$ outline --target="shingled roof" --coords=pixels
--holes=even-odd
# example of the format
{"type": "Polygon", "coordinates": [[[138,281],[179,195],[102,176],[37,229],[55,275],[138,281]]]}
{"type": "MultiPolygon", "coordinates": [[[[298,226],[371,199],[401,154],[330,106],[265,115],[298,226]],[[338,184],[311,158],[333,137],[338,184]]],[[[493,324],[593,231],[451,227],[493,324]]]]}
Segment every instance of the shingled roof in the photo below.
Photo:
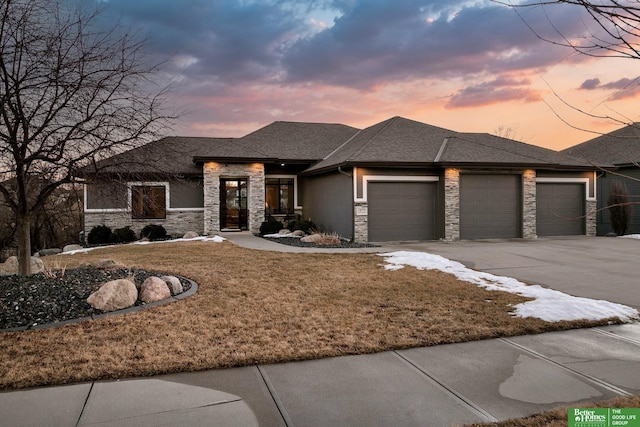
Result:
{"type": "Polygon", "coordinates": [[[637,164],[640,160],[640,122],[623,127],[608,134],[602,135],[582,143],[566,149],[561,153],[584,159],[597,165],[605,167],[609,165],[621,166],[637,164]]]}
{"type": "Polygon", "coordinates": [[[115,173],[138,174],[164,174],[201,175],[201,168],[193,162],[193,157],[212,154],[232,156],[245,156],[250,155],[245,149],[241,150],[234,144],[235,139],[228,138],[189,137],[169,136],[102,160],[91,166],[84,168],[83,175],[96,173],[105,174],[115,173]]]}
{"type": "Polygon", "coordinates": [[[309,173],[317,173],[341,166],[417,166],[421,165],[448,166],[515,166],[526,166],[540,168],[582,168],[589,167],[589,163],[559,153],[555,151],[484,133],[462,133],[399,117],[394,117],[361,131],[324,159],[305,171],[309,173]]]}
{"type": "MultiPolygon", "coordinates": [[[[244,158],[260,160],[265,159],[280,162],[295,162],[312,163],[322,159],[358,132],[357,128],[339,124],[297,122],[277,121],[236,140],[233,145],[238,151],[238,158],[244,158]]],[[[220,155],[221,153],[213,152],[195,159],[198,161],[223,160],[233,156],[220,155]]]]}

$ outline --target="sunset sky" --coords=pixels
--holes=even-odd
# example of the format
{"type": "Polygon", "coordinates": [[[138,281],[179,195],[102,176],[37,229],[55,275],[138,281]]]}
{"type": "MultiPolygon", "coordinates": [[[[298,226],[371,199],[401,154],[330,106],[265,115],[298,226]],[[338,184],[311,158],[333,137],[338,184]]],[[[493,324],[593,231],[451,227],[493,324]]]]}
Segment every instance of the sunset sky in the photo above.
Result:
{"type": "Polygon", "coordinates": [[[161,80],[172,84],[170,98],[177,108],[186,112],[172,130],[177,135],[230,137],[242,135],[277,120],[341,123],[363,128],[396,115],[459,131],[498,133],[510,129],[512,138],[553,149],[563,149],[597,135],[573,129],[562,121],[596,132],[608,132],[623,125],[607,120],[599,120],[577,112],[564,103],[594,115],[612,116],[624,122],[640,120],[638,107],[640,60],[589,57],[540,40],[527,25],[544,37],[558,39],[562,35],[578,43],[592,23],[576,6],[552,6],[521,10],[521,16],[509,8],[490,1],[438,0],[295,0],[289,1],[235,0],[100,0],[106,16],[128,27],[140,29],[154,58],[168,61],[162,66],[161,80]]]}

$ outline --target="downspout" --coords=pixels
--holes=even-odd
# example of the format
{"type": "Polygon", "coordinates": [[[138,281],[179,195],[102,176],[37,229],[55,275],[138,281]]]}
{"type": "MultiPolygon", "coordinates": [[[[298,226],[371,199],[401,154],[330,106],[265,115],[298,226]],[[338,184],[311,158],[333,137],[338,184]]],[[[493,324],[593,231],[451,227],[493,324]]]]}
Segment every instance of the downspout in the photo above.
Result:
{"type": "Polygon", "coordinates": [[[351,177],[352,177],[352,174],[347,173],[342,170],[342,166],[338,166],[338,169],[337,167],[338,172],[346,176],[351,177]]]}

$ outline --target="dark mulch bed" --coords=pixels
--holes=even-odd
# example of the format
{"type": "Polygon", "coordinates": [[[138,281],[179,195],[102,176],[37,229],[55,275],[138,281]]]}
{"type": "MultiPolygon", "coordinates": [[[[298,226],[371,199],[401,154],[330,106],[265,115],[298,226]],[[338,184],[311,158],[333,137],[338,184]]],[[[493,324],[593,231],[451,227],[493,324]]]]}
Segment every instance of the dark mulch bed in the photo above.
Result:
{"type": "MultiPolygon", "coordinates": [[[[94,267],[83,267],[70,270],[54,272],[56,277],[42,273],[26,277],[16,276],[10,276],[0,277],[0,329],[29,326],[28,327],[102,314],[101,311],[93,309],[86,301],[89,295],[94,292],[104,283],[111,280],[133,277],[138,290],[145,279],[151,276],[160,276],[165,274],[134,269],[119,268],[113,269],[98,269],[94,267]]],[[[192,286],[188,281],[181,280],[185,292],[192,286]]],[[[144,304],[138,300],[135,305],[139,306],[144,304]]]]}
{"type": "Polygon", "coordinates": [[[358,243],[346,241],[342,241],[342,243],[338,245],[319,245],[312,243],[307,243],[301,242],[299,238],[289,237],[275,238],[263,237],[264,239],[283,244],[291,246],[303,247],[320,248],[359,248],[380,247],[380,245],[371,244],[365,243],[358,243]]]}

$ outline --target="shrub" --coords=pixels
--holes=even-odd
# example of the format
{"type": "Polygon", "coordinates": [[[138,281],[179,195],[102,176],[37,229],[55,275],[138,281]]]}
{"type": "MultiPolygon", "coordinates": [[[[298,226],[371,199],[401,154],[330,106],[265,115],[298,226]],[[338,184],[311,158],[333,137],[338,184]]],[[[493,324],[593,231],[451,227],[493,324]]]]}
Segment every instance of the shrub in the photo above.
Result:
{"type": "Polygon", "coordinates": [[[266,221],[261,224],[260,229],[260,235],[263,236],[267,234],[272,234],[277,233],[283,228],[283,224],[275,218],[269,214],[266,221]]]}
{"type": "Polygon", "coordinates": [[[611,184],[608,200],[609,209],[613,231],[618,235],[624,235],[628,227],[629,219],[631,215],[631,207],[629,203],[628,193],[625,184],[619,180],[614,180],[611,184]]]}
{"type": "Polygon", "coordinates": [[[310,220],[304,220],[298,215],[297,218],[288,222],[286,228],[292,231],[299,230],[304,231],[307,235],[312,231],[317,229],[316,225],[310,220]]]}
{"type": "Polygon", "coordinates": [[[113,230],[110,239],[111,243],[127,243],[132,242],[136,240],[136,233],[127,226],[125,227],[113,230]]]}
{"type": "Polygon", "coordinates": [[[111,228],[107,226],[103,225],[99,225],[92,228],[89,233],[87,237],[87,242],[90,244],[106,244],[110,242],[110,237],[112,233],[111,228]]]}
{"type": "Polygon", "coordinates": [[[142,238],[147,238],[150,240],[161,240],[167,238],[167,233],[165,229],[162,225],[150,224],[145,226],[142,230],[140,234],[142,238]]]}

